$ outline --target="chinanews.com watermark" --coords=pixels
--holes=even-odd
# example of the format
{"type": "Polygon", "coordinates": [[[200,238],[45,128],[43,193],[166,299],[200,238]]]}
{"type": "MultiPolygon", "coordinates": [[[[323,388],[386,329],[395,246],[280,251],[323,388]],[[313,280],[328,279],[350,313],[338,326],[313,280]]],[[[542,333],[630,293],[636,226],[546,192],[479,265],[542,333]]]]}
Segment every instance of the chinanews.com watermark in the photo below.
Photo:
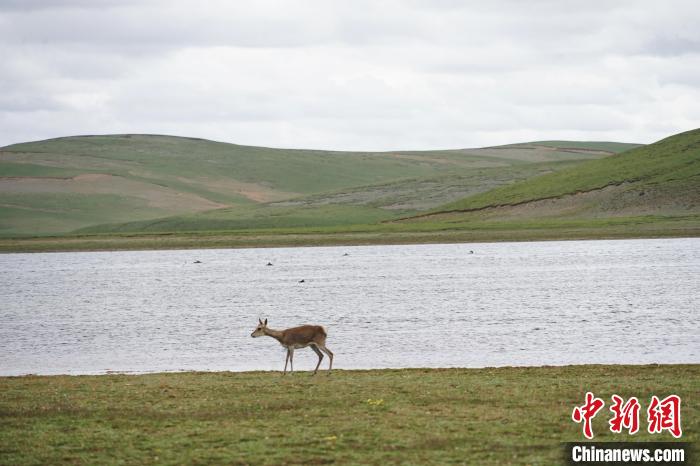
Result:
{"type": "MultiPolygon", "coordinates": [[[[588,392],[582,405],[574,407],[571,416],[572,421],[581,425],[582,433],[587,441],[565,443],[564,454],[568,465],[629,465],[648,464],[671,465],[695,465],[690,443],[679,441],[675,442],[661,441],[619,442],[591,442],[594,436],[592,420],[605,407],[605,401],[588,392]]],[[[669,434],[676,439],[682,439],[681,397],[675,395],[669,395],[662,399],[654,395],[650,398],[645,411],[638,398],[632,396],[627,400],[613,393],[609,410],[611,415],[608,421],[609,430],[614,434],[626,433],[633,436],[641,429],[640,412],[645,412],[646,431],[653,435],[669,434]]]]}
{"type": "Polygon", "coordinates": [[[688,465],[695,464],[691,458],[691,445],[686,442],[583,442],[579,443],[565,443],[565,456],[569,465],[636,465],[643,464],[666,465],[688,465]]]}

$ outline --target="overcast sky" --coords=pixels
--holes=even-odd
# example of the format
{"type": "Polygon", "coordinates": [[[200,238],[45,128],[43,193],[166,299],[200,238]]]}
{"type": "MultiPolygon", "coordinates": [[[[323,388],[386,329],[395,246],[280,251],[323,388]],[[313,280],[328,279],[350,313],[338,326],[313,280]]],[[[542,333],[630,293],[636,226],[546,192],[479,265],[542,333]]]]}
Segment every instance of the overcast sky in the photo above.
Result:
{"type": "Polygon", "coordinates": [[[545,139],[604,140],[649,143],[674,133],[700,127],[700,3],[696,1],[562,1],[558,0],[502,1],[200,1],[0,0],[0,145],[75,134],[152,133],[200,137],[243,144],[303,148],[375,150],[473,147],[545,139]]]}

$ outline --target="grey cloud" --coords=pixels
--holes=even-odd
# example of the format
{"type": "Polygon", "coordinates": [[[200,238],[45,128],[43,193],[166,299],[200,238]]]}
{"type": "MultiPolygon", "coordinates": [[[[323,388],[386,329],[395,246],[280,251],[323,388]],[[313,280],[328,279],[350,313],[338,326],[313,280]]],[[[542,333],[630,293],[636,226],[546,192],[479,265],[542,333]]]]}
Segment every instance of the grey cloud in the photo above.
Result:
{"type": "Polygon", "coordinates": [[[84,6],[95,5],[99,2],[90,2],[90,0],[0,0],[0,11],[28,11],[44,9],[59,8],[79,6],[84,6]]]}
{"type": "Polygon", "coordinates": [[[65,108],[65,105],[55,102],[53,99],[42,96],[37,96],[17,93],[12,95],[0,95],[0,108],[4,112],[30,112],[40,110],[57,111],[65,108]]]}
{"type": "Polygon", "coordinates": [[[671,34],[665,34],[659,35],[648,41],[643,50],[647,53],[654,55],[665,56],[677,56],[689,54],[700,54],[700,34],[695,37],[683,37],[671,34]]]}
{"type": "Polygon", "coordinates": [[[101,9],[106,7],[133,4],[138,3],[140,0],[0,0],[0,11],[26,11],[49,10],[72,9],[80,8],[81,9],[101,9]]]}
{"type": "Polygon", "coordinates": [[[79,8],[17,10],[9,12],[1,20],[0,38],[7,43],[80,45],[132,51],[137,48],[155,52],[183,47],[233,46],[238,47],[297,47],[333,43],[369,43],[391,37],[410,37],[417,32],[415,28],[380,13],[376,16],[363,16],[351,11],[347,15],[336,16],[322,7],[317,10],[307,7],[308,16],[290,7],[266,10],[259,14],[249,14],[236,3],[227,3],[240,7],[219,12],[197,7],[194,2],[147,2],[143,4],[108,3],[101,9],[79,8]]]}
{"type": "Polygon", "coordinates": [[[649,142],[667,133],[700,125],[697,107],[689,103],[700,100],[700,35],[696,30],[700,8],[690,1],[662,2],[626,0],[605,3],[554,0],[474,2],[442,1],[330,1],[300,2],[265,0],[253,2],[162,0],[145,2],[43,1],[0,1],[0,53],[4,58],[0,82],[0,144],[72,134],[126,132],[179,134],[249,144],[275,146],[379,150],[399,148],[471,147],[536,139],[608,139],[649,142]]]}

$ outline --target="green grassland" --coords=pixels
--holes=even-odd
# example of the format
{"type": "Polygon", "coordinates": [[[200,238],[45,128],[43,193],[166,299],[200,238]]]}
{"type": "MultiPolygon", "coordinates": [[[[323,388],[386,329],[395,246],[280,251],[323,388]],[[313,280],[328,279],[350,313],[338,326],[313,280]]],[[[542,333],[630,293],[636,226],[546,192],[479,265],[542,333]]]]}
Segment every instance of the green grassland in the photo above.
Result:
{"type": "Polygon", "coordinates": [[[530,147],[537,148],[539,145],[566,151],[570,149],[577,151],[582,149],[586,149],[594,151],[607,151],[613,153],[617,153],[625,151],[639,146],[635,144],[613,142],[591,141],[580,141],[576,142],[564,141],[536,141],[538,142],[515,144],[502,147],[530,147]]]}
{"type": "Polygon", "coordinates": [[[78,193],[60,192],[52,193],[3,193],[0,208],[0,217],[3,224],[13,226],[13,231],[30,232],[38,226],[45,231],[68,231],[75,228],[75,225],[97,222],[133,221],[135,219],[146,219],[163,214],[164,209],[150,207],[146,200],[135,197],[127,197],[114,194],[106,194],[94,193],[90,195],[82,195],[78,193]]]}
{"type": "Polygon", "coordinates": [[[202,212],[131,222],[101,224],[80,229],[76,233],[160,232],[233,231],[279,228],[324,227],[373,224],[419,213],[425,210],[466,195],[483,192],[496,187],[574,166],[579,162],[563,161],[559,162],[540,162],[508,167],[473,169],[463,174],[416,178],[374,185],[363,186],[274,202],[217,209],[202,212]]]}
{"type": "Polygon", "coordinates": [[[57,250],[288,246],[344,244],[368,244],[699,236],[700,230],[700,130],[691,130],[647,146],[604,142],[545,141],[487,148],[445,151],[361,153],[270,149],[163,136],[100,136],[67,138],[10,146],[0,151],[0,170],[12,166],[0,180],[0,251],[52,251],[57,250]]]}
{"type": "Polygon", "coordinates": [[[700,237],[700,215],[683,216],[647,216],[591,219],[542,219],[507,221],[500,220],[494,221],[470,219],[450,222],[431,222],[425,221],[413,223],[395,222],[361,225],[351,225],[230,231],[209,231],[157,233],[122,233],[80,234],[23,238],[0,238],[0,252],[39,252],[221,248],[286,247],[351,245],[453,243],[481,242],[649,238],[700,237]]]}
{"type": "MultiPolygon", "coordinates": [[[[331,218],[340,219],[339,225],[349,224],[346,214],[356,223],[371,223],[388,218],[420,212],[460,198],[530,177],[558,170],[580,162],[604,157],[630,146],[610,143],[598,149],[589,149],[589,143],[561,142],[567,147],[560,151],[556,144],[456,150],[373,152],[343,152],[278,149],[237,145],[191,138],[145,135],[114,135],[71,137],[11,145],[0,149],[0,206],[4,209],[0,221],[0,236],[63,234],[80,228],[106,224],[138,223],[128,226],[116,226],[113,231],[165,228],[169,231],[248,228],[267,227],[270,223],[259,219],[274,216],[276,225],[287,227],[328,225],[331,218]],[[59,206],[46,209],[40,200],[53,196],[64,196],[59,206]],[[341,206],[331,215],[328,208],[312,213],[297,207],[341,206]],[[104,209],[93,196],[111,196],[104,209]],[[211,217],[195,215],[206,211],[211,212],[211,217]]],[[[99,231],[108,231],[112,227],[102,226],[99,231]]]]}
{"type": "Polygon", "coordinates": [[[200,213],[118,224],[99,225],[78,230],[76,234],[139,232],[180,232],[250,230],[290,229],[312,227],[343,227],[378,222],[395,218],[395,214],[378,208],[348,205],[296,206],[289,207],[285,206],[267,205],[263,206],[246,206],[208,211],[200,213]]]}
{"type": "MultiPolygon", "coordinates": [[[[471,211],[495,207],[520,205],[531,202],[587,193],[613,187],[621,187],[613,191],[608,198],[621,197],[624,192],[639,197],[660,192],[664,194],[665,199],[654,199],[658,205],[661,201],[678,202],[685,205],[689,211],[697,212],[700,207],[700,128],[670,137],[650,145],[636,148],[604,159],[591,161],[563,170],[495,189],[440,207],[437,212],[456,211],[471,211]]],[[[637,200],[637,204],[647,204],[645,199],[637,200]]]]}
{"type": "Polygon", "coordinates": [[[367,371],[336,371],[331,375],[300,372],[284,377],[274,372],[227,373],[180,373],[136,375],[0,377],[0,464],[482,464],[563,464],[562,442],[584,440],[580,426],[571,420],[572,407],[583,404],[587,390],[606,401],[606,406],[592,421],[596,441],[674,441],[669,433],[647,434],[645,412],[651,396],[680,395],[684,442],[698,442],[700,429],[700,406],[695,398],[700,389],[700,365],[653,365],[649,366],[580,366],[525,368],[371,370],[367,371]],[[608,428],[610,396],[637,397],[642,405],[639,434],[612,434],[608,428]]]}

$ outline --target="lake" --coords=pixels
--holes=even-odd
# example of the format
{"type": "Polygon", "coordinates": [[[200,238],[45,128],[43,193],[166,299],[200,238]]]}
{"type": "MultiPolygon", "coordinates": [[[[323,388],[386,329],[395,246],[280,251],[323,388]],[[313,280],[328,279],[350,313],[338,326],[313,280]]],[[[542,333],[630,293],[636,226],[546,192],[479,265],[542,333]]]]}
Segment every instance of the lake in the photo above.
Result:
{"type": "MultiPolygon", "coordinates": [[[[0,254],[0,374],[79,374],[197,370],[282,370],[286,352],[274,339],[249,337],[259,318],[268,318],[270,328],[279,329],[307,323],[324,325],[328,331],[327,345],[335,354],[334,368],[463,367],[554,365],[594,363],[700,363],[700,324],[697,313],[700,301],[700,239],[663,239],[341,247],[16,254],[0,254]]],[[[317,358],[309,348],[295,351],[295,370],[312,370],[317,358]]]]}

